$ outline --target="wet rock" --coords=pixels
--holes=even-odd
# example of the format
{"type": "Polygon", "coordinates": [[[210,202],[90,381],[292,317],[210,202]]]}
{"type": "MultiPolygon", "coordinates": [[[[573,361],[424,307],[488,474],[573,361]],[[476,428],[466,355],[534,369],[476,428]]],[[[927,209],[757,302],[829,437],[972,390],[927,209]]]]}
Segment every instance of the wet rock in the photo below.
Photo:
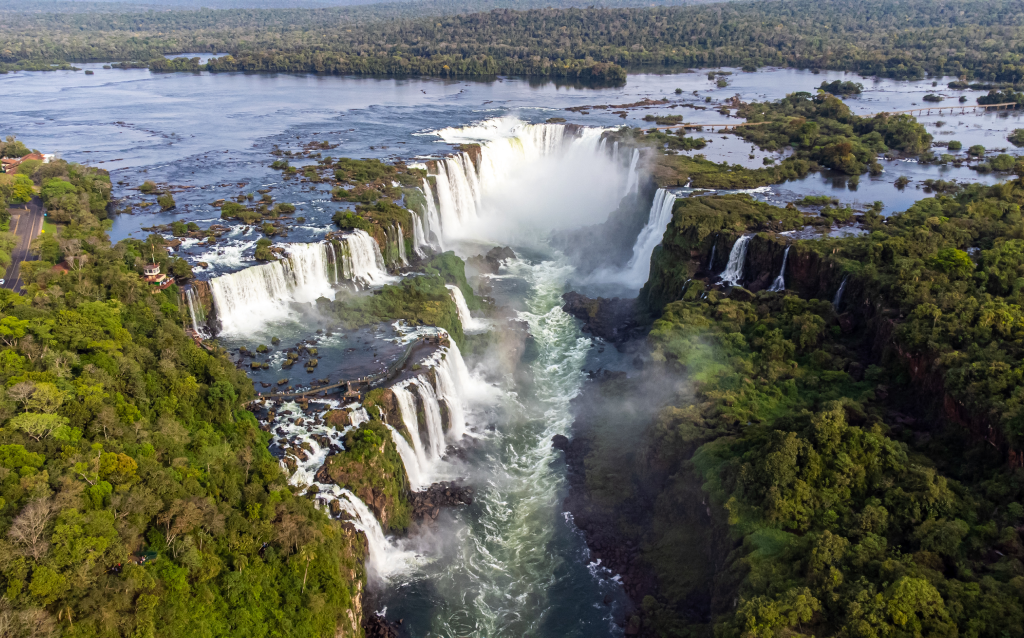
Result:
{"type": "Polygon", "coordinates": [[[414,518],[434,520],[439,515],[441,507],[448,507],[472,504],[474,491],[473,489],[458,482],[442,482],[433,484],[424,490],[412,493],[411,503],[413,508],[414,518]]]}
{"type": "Polygon", "coordinates": [[[568,449],[569,444],[569,440],[565,435],[557,434],[552,437],[552,446],[556,449],[564,451],[568,449]]]}
{"type": "Polygon", "coordinates": [[[515,259],[516,255],[512,249],[507,247],[494,247],[485,255],[477,255],[472,257],[467,260],[467,265],[481,273],[497,274],[501,266],[510,260],[515,259]]]}
{"type": "Polygon", "coordinates": [[[583,331],[602,338],[612,343],[621,343],[628,340],[639,330],[635,299],[610,298],[612,299],[599,298],[593,299],[575,292],[569,292],[562,295],[564,303],[563,310],[584,322],[583,331]]]}
{"type": "Polygon", "coordinates": [[[388,621],[383,617],[376,614],[368,614],[364,617],[363,626],[366,638],[398,638],[399,634],[397,627],[401,623],[392,623],[388,621]]]}

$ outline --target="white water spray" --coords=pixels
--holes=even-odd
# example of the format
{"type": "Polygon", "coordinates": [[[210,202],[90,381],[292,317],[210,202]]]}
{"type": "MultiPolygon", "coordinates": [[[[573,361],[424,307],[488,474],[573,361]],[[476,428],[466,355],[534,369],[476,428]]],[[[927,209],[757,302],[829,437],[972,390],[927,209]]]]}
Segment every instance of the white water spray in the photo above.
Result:
{"type": "MultiPolygon", "coordinates": [[[[428,218],[427,236],[431,233],[446,240],[471,237],[500,237],[507,243],[509,233],[528,228],[534,232],[539,228],[570,225],[566,222],[600,222],[592,214],[621,195],[620,173],[606,155],[597,152],[604,128],[569,129],[559,124],[530,124],[511,118],[497,118],[468,127],[442,129],[436,133],[447,143],[478,143],[472,153],[464,151],[438,161],[431,173],[436,182],[439,224],[428,218]],[[581,194],[578,188],[568,188],[585,180],[596,185],[581,194]],[[558,198],[565,190],[565,202],[558,198]]],[[[425,180],[423,189],[431,203],[429,180],[425,180]]]]}
{"type": "Polygon", "coordinates": [[[725,270],[720,275],[722,283],[733,286],[739,286],[742,281],[747,249],[747,245],[753,236],[751,235],[746,235],[738,238],[731,249],[725,270]]]}
{"type": "Polygon", "coordinates": [[[783,291],[785,288],[785,281],[784,276],[789,252],[792,245],[787,245],[784,254],[784,259],[779,274],[771,285],[768,290],[774,292],[783,291]]]}
{"type": "Polygon", "coordinates": [[[393,281],[393,278],[387,275],[385,263],[377,242],[365,231],[357,229],[342,238],[346,248],[342,259],[344,277],[364,286],[378,286],[393,281]]]}

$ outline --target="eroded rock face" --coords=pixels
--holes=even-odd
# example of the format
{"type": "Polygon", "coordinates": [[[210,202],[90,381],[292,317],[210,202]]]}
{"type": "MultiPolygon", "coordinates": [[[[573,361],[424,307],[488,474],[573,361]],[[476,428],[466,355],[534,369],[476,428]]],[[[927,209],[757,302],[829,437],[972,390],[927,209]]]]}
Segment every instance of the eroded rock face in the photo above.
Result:
{"type": "Polygon", "coordinates": [[[592,299],[575,292],[567,292],[561,298],[566,302],[562,310],[584,322],[582,330],[612,343],[621,343],[634,336],[638,328],[636,313],[636,299],[607,298],[592,299]]]}
{"type": "Polygon", "coordinates": [[[433,520],[439,515],[441,507],[449,507],[472,504],[474,489],[457,482],[441,482],[433,484],[426,489],[412,494],[413,518],[433,520]]]}

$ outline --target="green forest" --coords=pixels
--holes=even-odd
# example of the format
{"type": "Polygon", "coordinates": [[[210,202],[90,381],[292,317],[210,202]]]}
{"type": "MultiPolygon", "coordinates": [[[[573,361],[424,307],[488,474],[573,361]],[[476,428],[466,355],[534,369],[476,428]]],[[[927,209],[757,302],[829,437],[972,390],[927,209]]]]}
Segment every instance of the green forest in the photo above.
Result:
{"type": "Polygon", "coordinates": [[[782,636],[1020,636],[1024,630],[1024,507],[1024,425],[1022,367],[1024,252],[1022,210],[1024,183],[1018,178],[990,187],[973,185],[955,194],[924,199],[886,220],[864,216],[869,233],[855,238],[789,241],[775,232],[804,224],[813,211],[772,207],[741,195],[680,199],[639,301],[654,320],[648,339],[656,369],[648,375],[604,382],[587,436],[586,484],[599,508],[614,521],[622,541],[638,545],[658,584],[630,622],[636,633],[655,636],[777,637],[782,636]],[[714,289],[703,272],[714,246],[721,256],[743,234],[753,234],[747,254],[746,288],[714,289]],[[622,418],[637,408],[631,397],[644,396],[673,376],[686,380],[664,407],[650,417],[639,438],[622,433],[622,418]],[[766,292],[757,274],[777,272],[789,245],[785,292],[766,292]],[[622,504],[639,502],[640,515],[622,504]]]}
{"type": "Polygon", "coordinates": [[[498,73],[587,79],[621,84],[628,69],[735,66],[751,69],[766,65],[845,70],[884,77],[918,78],[928,74],[944,74],[978,81],[1017,84],[1024,78],[1024,16],[1018,0],[882,0],[821,2],[790,0],[777,2],[740,2],[672,7],[508,10],[430,17],[404,17],[343,8],[305,9],[250,9],[59,13],[7,11],[0,23],[0,63],[10,70],[79,61],[121,61],[146,64],[159,71],[198,70],[198,61],[162,59],[166,53],[219,52],[230,54],[212,61],[207,68],[217,71],[283,71],[333,73],[489,76],[498,73]]]}
{"type": "Polygon", "coordinates": [[[364,542],[351,526],[330,519],[306,497],[295,494],[267,448],[269,439],[243,404],[253,397],[252,383],[219,351],[202,348],[182,329],[188,313],[180,304],[176,285],[156,294],[141,277],[142,265],[154,255],[166,273],[180,260],[168,256],[159,237],[111,244],[104,230],[111,183],[105,171],[59,161],[36,168],[33,175],[49,208],[64,216],[61,232],[36,243],[41,260],[22,264],[26,285],[22,296],[0,289],[0,592],[0,635],[85,637],[158,636],[325,636],[343,628],[358,635],[358,599],[364,579],[364,542]]]}

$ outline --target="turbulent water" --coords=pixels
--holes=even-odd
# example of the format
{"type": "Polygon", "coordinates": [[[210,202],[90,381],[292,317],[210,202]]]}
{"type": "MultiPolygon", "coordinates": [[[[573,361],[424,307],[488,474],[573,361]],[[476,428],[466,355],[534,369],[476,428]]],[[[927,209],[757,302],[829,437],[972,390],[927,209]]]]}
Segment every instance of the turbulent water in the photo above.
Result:
{"type": "MultiPolygon", "coordinates": [[[[524,281],[530,286],[520,318],[528,323],[537,347],[537,356],[528,366],[536,392],[522,397],[507,389],[502,394],[495,430],[483,434],[473,463],[482,470],[475,504],[469,509],[455,511],[449,525],[456,542],[446,546],[439,558],[408,573],[406,584],[388,593],[384,599],[389,619],[403,618],[405,630],[412,636],[593,636],[610,634],[612,608],[597,604],[604,595],[619,588],[610,578],[588,572],[586,551],[572,526],[559,513],[559,502],[564,497],[565,483],[551,439],[555,434],[568,434],[572,419],[569,402],[578,392],[583,381],[581,366],[592,343],[581,335],[575,321],[560,309],[560,297],[571,268],[557,260],[534,263],[515,261],[506,276],[524,281]]],[[[478,422],[487,415],[478,411],[471,418],[478,422]]]]}

